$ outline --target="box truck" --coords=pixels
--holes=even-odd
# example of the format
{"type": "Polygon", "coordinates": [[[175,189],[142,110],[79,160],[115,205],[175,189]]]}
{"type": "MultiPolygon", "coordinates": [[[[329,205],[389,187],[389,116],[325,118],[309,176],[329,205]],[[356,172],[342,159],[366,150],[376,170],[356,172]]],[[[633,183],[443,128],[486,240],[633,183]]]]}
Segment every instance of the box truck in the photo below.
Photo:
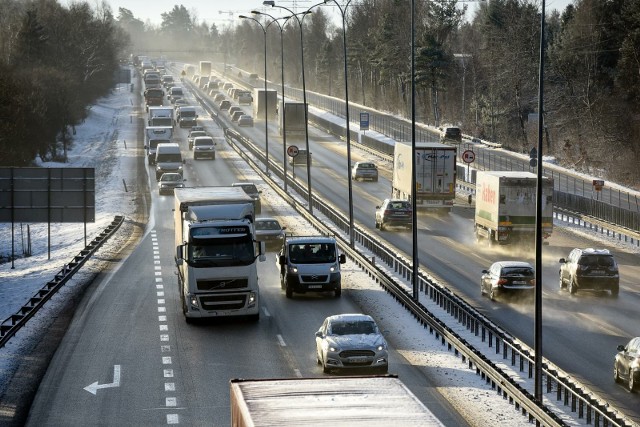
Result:
{"type": "Polygon", "coordinates": [[[173,126],[147,126],[145,129],[145,144],[144,146],[149,166],[155,164],[156,151],[158,144],[171,142],[173,134],[173,126]]]}
{"type": "Polygon", "coordinates": [[[212,67],[212,63],[209,61],[200,61],[199,64],[199,74],[201,77],[204,76],[210,76],[212,67]]]}
{"type": "Polygon", "coordinates": [[[394,162],[392,180],[392,199],[410,200],[413,195],[412,188],[412,165],[416,166],[416,204],[417,208],[431,209],[447,213],[452,209],[455,197],[456,175],[456,148],[445,144],[429,142],[416,142],[415,159],[413,159],[412,146],[396,142],[394,150],[394,162]]]}
{"type": "Polygon", "coordinates": [[[166,107],[164,106],[158,106],[156,107],[149,107],[148,112],[148,126],[167,126],[174,127],[174,108],[171,106],[166,107]]]}
{"type": "Polygon", "coordinates": [[[287,137],[290,136],[304,135],[305,131],[305,104],[301,102],[280,101],[278,109],[278,114],[279,132],[282,136],[286,125],[287,137]]]}
{"type": "Polygon", "coordinates": [[[267,90],[265,96],[265,89],[254,88],[253,105],[253,116],[254,120],[264,120],[265,116],[265,105],[267,109],[268,120],[274,120],[277,113],[278,103],[278,98],[276,90],[267,90]]]}
{"type": "Polygon", "coordinates": [[[300,426],[311,425],[365,427],[380,426],[441,427],[445,425],[395,376],[378,376],[323,377],[309,378],[257,379],[231,379],[230,384],[231,427],[272,426],[300,426]]]}
{"type": "MultiPolygon", "coordinates": [[[[531,242],[535,239],[536,222],[537,175],[529,172],[511,171],[478,171],[476,178],[476,198],[474,227],[477,240],[486,239],[493,243],[507,244],[520,241],[531,242]]],[[[541,201],[542,205],[542,230],[544,240],[551,236],[553,226],[553,180],[547,177],[543,177],[541,201]]]]}
{"type": "Polygon", "coordinates": [[[175,257],[182,309],[188,323],[197,318],[229,316],[245,316],[255,320],[259,319],[260,300],[258,282],[257,262],[266,260],[264,243],[256,242],[254,225],[255,213],[253,199],[239,187],[210,187],[176,188],[174,195],[175,257]]]}

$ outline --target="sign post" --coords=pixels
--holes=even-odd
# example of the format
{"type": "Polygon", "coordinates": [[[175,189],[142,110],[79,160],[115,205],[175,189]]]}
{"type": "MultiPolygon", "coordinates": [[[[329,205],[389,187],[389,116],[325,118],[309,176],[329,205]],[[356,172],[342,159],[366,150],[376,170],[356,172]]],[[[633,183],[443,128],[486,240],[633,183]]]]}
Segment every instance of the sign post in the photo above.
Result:
{"type": "Polygon", "coordinates": [[[299,151],[298,147],[294,145],[291,145],[287,147],[287,152],[288,156],[292,158],[292,171],[293,179],[295,179],[295,157],[298,155],[299,151]]]}
{"type": "Polygon", "coordinates": [[[474,162],[475,160],[475,155],[474,151],[470,150],[465,150],[462,155],[462,159],[467,165],[467,180],[471,179],[470,178],[470,164],[474,162]]]}
{"type": "Polygon", "coordinates": [[[360,130],[363,131],[369,130],[369,113],[367,112],[361,112],[360,115],[360,130]]]}

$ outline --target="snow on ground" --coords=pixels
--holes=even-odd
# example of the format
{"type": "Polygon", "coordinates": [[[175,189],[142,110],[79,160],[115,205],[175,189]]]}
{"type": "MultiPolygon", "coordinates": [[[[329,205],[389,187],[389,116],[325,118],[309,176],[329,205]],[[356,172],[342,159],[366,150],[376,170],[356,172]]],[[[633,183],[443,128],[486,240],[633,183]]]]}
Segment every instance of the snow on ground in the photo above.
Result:
{"type": "MultiPolygon", "coordinates": [[[[414,318],[383,292],[352,262],[348,261],[343,270],[343,285],[346,294],[355,299],[364,312],[371,313],[379,323],[393,347],[413,365],[422,367],[428,376],[434,379],[438,388],[474,426],[497,425],[529,425],[527,418],[493,390],[471,369],[416,322],[414,318]]],[[[133,94],[122,88],[96,103],[85,122],[76,128],[75,141],[69,152],[69,162],[65,164],[42,164],[46,167],[96,167],[96,222],[87,226],[88,242],[110,223],[115,215],[125,215],[129,221],[136,214],[135,175],[133,144],[136,138],[133,94]]],[[[31,224],[32,257],[16,259],[14,270],[9,262],[0,265],[0,321],[14,313],[84,247],[83,224],[51,224],[51,259],[47,255],[47,224],[31,224]]],[[[22,341],[29,341],[29,329],[37,329],[40,321],[35,319],[0,351],[0,397],[15,371],[16,353],[27,347],[22,341]]],[[[311,227],[267,185],[260,185],[264,201],[287,228],[302,233],[311,227]]],[[[4,258],[11,253],[11,224],[0,224],[0,253],[4,258]]],[[[64,304],[66,294],[73,295],[71,290],[92,273],[82,272],[48,304],[64,304]]],[[[237,158],[237,165],[249,180],[260,182],[258,175],[237,158]]],[[[126,231],[120,230],[109,244],[113,248],[123,244],[131,227],[126,231]]],[[[22,252],[22,239],[16,227],[16,252],[22,252]]],[[[101,258],[99,250],[95,258],[101,258]]],[[[216,126],[209,121],[208,127],[216,126]]]]}

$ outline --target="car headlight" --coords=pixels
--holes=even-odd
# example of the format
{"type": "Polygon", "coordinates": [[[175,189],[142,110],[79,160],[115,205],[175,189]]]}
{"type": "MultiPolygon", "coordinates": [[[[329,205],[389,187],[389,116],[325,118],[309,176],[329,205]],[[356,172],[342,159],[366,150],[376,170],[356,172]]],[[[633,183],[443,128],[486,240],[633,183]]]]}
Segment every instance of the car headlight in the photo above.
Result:
{"type": "Polygon", "coordinates": [[[339,348],[335,346],[329,346],[328,349],[329,351],[334,352],[339,352],[339,348]]]}
{"type": "Polygon", "coordinates": [[[386,344],[381,344],[377,346],[377,351],[381,351],[386,349],[386,344]]]}
{"type": "Polygon", "coordinates": [[[178,168],[179,171],[182,171],[183,170],[183,166],[181,164],[178,168]]]}
{"type": "Polygon", "coordinates": [[[297,266],[290,266],[289,268],[289,272],[294,274],[298,272],[298,270],[297,266]]]}
{"type": "Polygon", "coordinates": [[[330,268],[330,272],[335,272],[337,270],[338,266],[338,264],[333,264],[330,268]]]}

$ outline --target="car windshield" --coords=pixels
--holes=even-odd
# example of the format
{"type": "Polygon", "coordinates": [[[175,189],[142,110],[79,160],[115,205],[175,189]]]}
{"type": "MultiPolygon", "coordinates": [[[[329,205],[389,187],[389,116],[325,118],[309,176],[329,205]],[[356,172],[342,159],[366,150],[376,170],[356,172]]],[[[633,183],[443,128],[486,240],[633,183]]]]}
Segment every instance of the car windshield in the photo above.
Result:
{"type": "Polygon", "coordinates": [[[179,181],[182,179],[180,175],[178,174],[163,174],[161,178],[161,181],[165,181],[174,182],[179,181]]]}
{"type": "Polygon", "coordinates": [[[615,264],[614,260],[612,256],[582,256],[578,262],[579,265],[589,267],[613,267],[615,264]]]}
{"type": "Polygon", "coordinates": [[[193,138],[202,136],[206,136],[206,133],[202,131],[192,131],[189,136],[193,138]]]}
{"type": "Polygon", "coordinates": [[[205,139],[196,139],[195,141],[195,145],[198,146],[209,146],[214,144],[212,139],[208,138],[203,138],[205,139]]]}
{"type": "Polygon", "coordinates": [[[310,244],[293,244],[289,245],[289,256],[292,263],[297,264],[315,264],[332,263],[336,261],[335,245],[332,243],[312,243],[310,244]]]}
{"type": "Polygon", "coordinates": [[[255,223],[256,230],[280,230],[281,228],[279,223],[275,220],[260,220],[255,223]]]}
{"type": "Polygon", "coordinates": [[[504,267],[501,272],[502,277],[503,276],[533,276],[533,271],[531,268],[525,267],[504,267]]]}
{"type": "Polygon", "coordinates": [[[331,335],[352,335],[354,334],[361,335],[376,334],[376,327],[373,321],[339,321],[331,323],[331,335]]]}
{"type": "Polygon", "coordinates": [[[180,153],[163,153],[159,154],[156,160],[159,163],[167,162],[168,163],[180,163],[182,162],[182,158],[180,153]]]}
{"type": "Polygon", "coordinates": [[[375,169],[376,167],[374,164],[370,163],[361,163],[363,164],[359,164],[358,167],[360,169],[375,169]]]}
{"type": "Polygon", "coordinates": [[[181,110],[180,112],[180,116],[185,118],[190,117],[195,117],[196,114],[194,110],[181,110]]]}
{"type": "Polygon", "coordinates": [[[388,204],[387,209],[396,210],[410,210],[411,208],[410,204],[408,202],[404,201],[393,201],[388,204]]]}
{"type": "Polygon", "coordinates": [[[241,185],[241,186],[245,193],[250,195],[259,193],[255,185],[251,184],[248,185],[241,185]]]}

